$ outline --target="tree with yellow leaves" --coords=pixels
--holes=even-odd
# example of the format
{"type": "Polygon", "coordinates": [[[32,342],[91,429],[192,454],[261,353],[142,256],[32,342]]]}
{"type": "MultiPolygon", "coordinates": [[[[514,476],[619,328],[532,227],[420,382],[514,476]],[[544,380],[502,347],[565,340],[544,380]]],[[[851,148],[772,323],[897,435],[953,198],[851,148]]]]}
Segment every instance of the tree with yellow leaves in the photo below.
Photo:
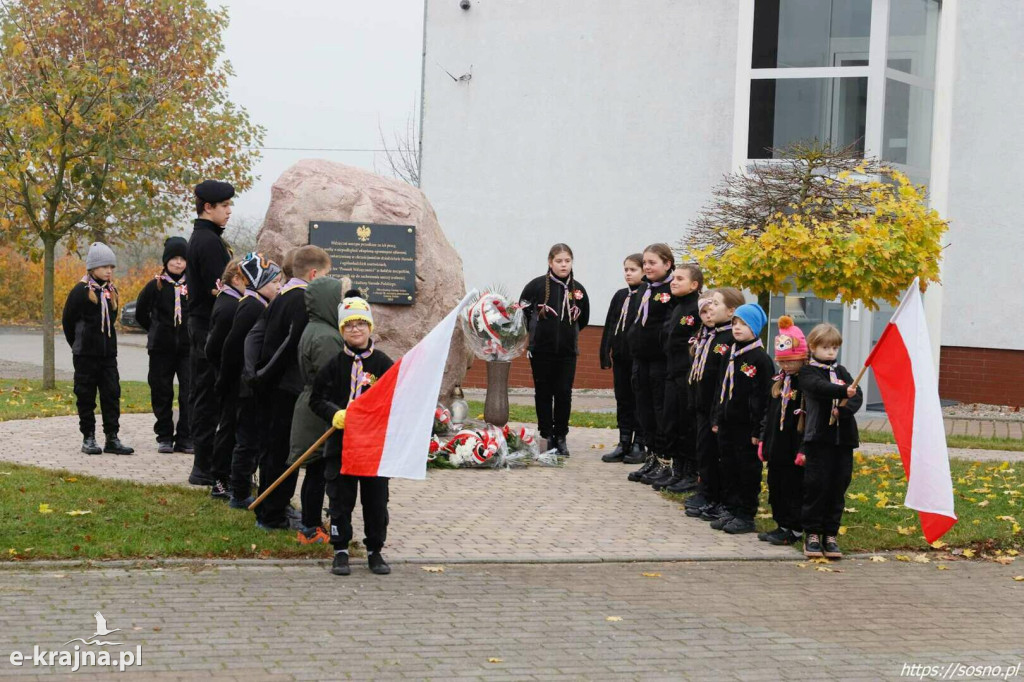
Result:
{"type": "Polygon", "coordinates": [[[767,294],[788,292],[792,285],[826,299],[839,299],[848,304],[860,299],[868,309],[877,309],[879,299],[897,304],[904,290],[919,276],[922,288],[939,279],[940,240],[948,225],[928,204],[922,187],[915,186],[904,174],[874,159],[861,159],[853,147],[838,149],[817,142],[795,145],[781,151],[782,160],[756,163],[745,173],[730,174],[714,191],[713,200],[699,214],[683,247],[718,284],[742,287],[767,298],[767,294]]]}
{"type": "Polygon", "coordinates": [[[227,98],[227,80],[233,71],[223,57],[222,31],[227,22],[226,9],[210,10],[203,0],[0,0],[0,231],[0,238],[33,258],[44,258],[44,387],[53,387],[53,267],[56,247],[61,242],[71,251],[97,237],[120,243],[163,228],[188,212],[194,182],[207,176],[228,179],[241,191],[249,187],[264,131],[227,98]]]}

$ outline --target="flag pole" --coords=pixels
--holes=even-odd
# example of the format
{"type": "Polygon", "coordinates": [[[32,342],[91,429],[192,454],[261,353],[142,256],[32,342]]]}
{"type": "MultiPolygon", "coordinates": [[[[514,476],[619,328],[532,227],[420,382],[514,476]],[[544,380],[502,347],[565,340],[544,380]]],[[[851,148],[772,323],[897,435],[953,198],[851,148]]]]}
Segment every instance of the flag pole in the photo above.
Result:
{"type": "Polygon", "coordinates": [[[333,426],[326,432],[312,445],[275,481],[249,505],[248,510],[252,511],[273,491],[287,478],[305,462],[337,429],[333,426]]]}

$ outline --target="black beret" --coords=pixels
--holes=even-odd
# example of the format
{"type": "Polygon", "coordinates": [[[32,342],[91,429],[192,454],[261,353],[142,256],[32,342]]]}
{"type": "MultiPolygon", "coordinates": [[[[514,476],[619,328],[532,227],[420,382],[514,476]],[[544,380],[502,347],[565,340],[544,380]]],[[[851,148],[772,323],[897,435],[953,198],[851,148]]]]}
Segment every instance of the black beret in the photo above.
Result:
{"type": "Polygon", "coordinates": [[[170,237],[165,242],[162,260],[165,267],[168,261],[175,257],[186,258],[187,247],[187,243],[185,239],[181,237],[170,237]]]}
{"type": "Polygon", "coordinates": [[[214,204],[231,199],[235,193],[234,187],[230,183],[214,180],[205,180],[197,185],[194,190],[195,196],[200,199],[208,203],[214,204]]]}

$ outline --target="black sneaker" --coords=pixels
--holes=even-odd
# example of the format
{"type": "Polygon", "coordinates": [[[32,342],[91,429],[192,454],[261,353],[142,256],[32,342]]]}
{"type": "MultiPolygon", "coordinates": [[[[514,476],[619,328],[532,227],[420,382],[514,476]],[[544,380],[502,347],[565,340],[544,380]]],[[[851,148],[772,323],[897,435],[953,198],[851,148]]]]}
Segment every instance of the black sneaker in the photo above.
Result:
{"type": "Polygon", "coordinates": [[[188,478],[189,485],[206,486],[212,486],[216,481],[208,474],[200,470],[197,466],[194,465],[188,478]]]}
{"type": "Polygon", "coordinates": [[[103,451],[107,453],[119,455],[131,455],[134,453],[134,449],[122,443],[116,434],[107,434],[103,451]]]}
{"type": "Polygon", "coordinates": [[[823,550],[819,535],[812,533],[805,533],[804,540],[803,552],[805,556],[810,558],[823,557],[823,550]]]}
{"type": "Polygon", "coordinates": [[[390,574],[391,570],[390,566],[385,561],[380,552],[373,552],[368,555],[368,563],[370,571],[375,574],[382,575],[390,574]]]}
{"type": "Polygon", "coordinates": [[[251,496],[251,495],[243,499],[240,499],[232,495],[229,500],[229,508],[236,509],[247,510],[250,505],[255,501],[255,497],[251,496]]]}
{"type": "Polygon", "coordinates": [[[683,493],[695,490],[698,486],[698,477],[691,475],[681,477],[677,482],[667,487],[667,491],[674,493],[683,493]]]}
{"type": "Polygon", "coordinates": [[[755,520],[734,516],[721,529],[727,533],[732,534],[742,534],[756,532],[755,520]]]}
{"type": "Polygon", "coordinates": [[[607,453],[601,457],[601,461],[609,463],[614,463],[623,462],[626,455],[631,449],[631,443],[623,441],[619,443],[611,452],[607,453]]]}
{"type": "Polygon", "coordinates": [[[643,446],[640,444],[634,443],[631,450],[625,455],[622,461],[627,464],[640,464],[644,462],[646,458],[646,453],[643,446]]]}
{"type": "Polygon", "coordinates": [[[301,511],[296,509],[290,504],[285,508],[285,513],[286,517],[290,520],[296,519],[301,520],[302,516],[301,511]]]}
{"type": "Polygon", "coordinates": [[[351,572],[351,568],[349,562],[349,554],[346,552],[336,552],[333,561],[331,571],[332,574],[340,576],[348,576],[351,572]]]}
{"type": "Polygon", "coordinates": [[[648,455],[648,457],[641,468],[630,473],[627,477],[629,481],[636,482],[640,481],[641,477],[649,473],[652,467],[657,466],[657,460],[652,455],[648,455]]]}
{"type": "Polygon", "coordinates": [[[652,485],[658,480],[662,478],[667,474],[671,475],[671,466],[659,458],[655,458],[655,466],[644,475],[640,477],[639,482],[645,485],[652,485]]]}
{"type": "Polygon", "coordinates": [[[710,527],[715,530],[722,530],[736,518],[728,511],[723,509],[718,517],[711,520],[710,527]]]}
{"type": "Polygon", "coordinates": [[[159,454],[169,454],[173,453],[174,449],[174,444],[170,441],[158,441],[157,444],[158,445],[157,450],[159,454]]]}
{"type": "Polygon", "coordinates": [[[95,435],[87,435],[83,437],[83,441],[81,449],[81,452],[88,455],[98,455],[102,453],[102,451],[95,439],[95,435]]]}
{"type": "Polygon", "coordinates": [[[570,458],[570,453],[567,447],[566,436],[556,436],[555,439],[557,454],[562,457],[570,458]]]}
{"type": "Polygon", "coordinates": [[[557,450],[557,440],[553,437],[549,437],[546,442],[546,446],[547,446],[545,451],[557,450]]]}
{"type": "Polygon", "coordinates": [[[824,542],[824,557],[831,559],[841,559],[843,555],[835,536],[826,536],[824,542]]]}
{"type": "Polygon", "coordinates": [[[229,500],[231,497],[228,487],[223,482],[218,480],[214,484],[211,489],[210,495],[213,498],[229,500]]]}
{"type": "Polygon", "coordinates": [[[785,536],[789,536],[789,531],[779,526],[771,531],[761,532],[757,535],[758,540],[767,542],[774,538],[785,536]]]}
{"type": "Polygon", "coordinates": [[[714,521],[720,518],[728,512],[723,505],[714,503],[706,505],[700,509],[700,518],[705,521],[714,521]]]}
{"type": "Polygon", "coordinates": [[[800,541],[802,537],[802,533],[794,530],[786,530],[778,537],[769,539],[770,544],[779,546],[786,545],[791,545],[800,541]]]}
{"type": "Polygon", "coordinates": [[[173,452],[185,453],[186,454],[194,454],[193,442],[189,439],[180,439],[174,445],[173,452]]]}
{"type": "Polygon", "coordinates": [[[256,520],[256,527],[266,531],[283,530],[292,530],[289,520],[285,518],[286,519],[272,520],[256,520]]]}
{"type": "Polygon", "coordinates": [[[692,508],[694,509],[698,509],[707,505],[710,501],[703,493],[699,492],[687,498],[684,502],[684,507],[688,509],[692,508]]]}

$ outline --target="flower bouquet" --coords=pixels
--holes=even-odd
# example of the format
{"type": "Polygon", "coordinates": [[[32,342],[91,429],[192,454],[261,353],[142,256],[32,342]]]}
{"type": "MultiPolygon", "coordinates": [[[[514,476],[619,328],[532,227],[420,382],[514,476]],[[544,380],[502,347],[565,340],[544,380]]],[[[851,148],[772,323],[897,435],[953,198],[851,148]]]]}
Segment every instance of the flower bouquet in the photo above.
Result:
{"type": "Polygon", "coordinates": [[[523,353],[527,345],[528,333],[521,305],[519,302],[512,303],[504,292],[496,288],[486,288],[474,302],[466,306],[460,314],[461,326],[471,349],[476,356],[485,361],[509,362],[523,353]]]}

